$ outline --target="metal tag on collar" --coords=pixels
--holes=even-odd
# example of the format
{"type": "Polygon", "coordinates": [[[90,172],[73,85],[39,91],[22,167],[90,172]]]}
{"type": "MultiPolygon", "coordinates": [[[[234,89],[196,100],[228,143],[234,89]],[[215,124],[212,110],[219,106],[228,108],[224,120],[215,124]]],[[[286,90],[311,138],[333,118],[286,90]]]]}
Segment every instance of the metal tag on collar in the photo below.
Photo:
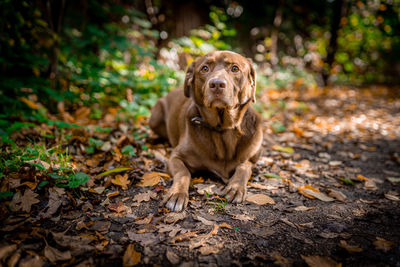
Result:
{"type": "Polygon", "coordinates": [[[203,123],[203,121],[201,117],[193,117],[191,120],[192,123],[199,126],[203,123]]]}

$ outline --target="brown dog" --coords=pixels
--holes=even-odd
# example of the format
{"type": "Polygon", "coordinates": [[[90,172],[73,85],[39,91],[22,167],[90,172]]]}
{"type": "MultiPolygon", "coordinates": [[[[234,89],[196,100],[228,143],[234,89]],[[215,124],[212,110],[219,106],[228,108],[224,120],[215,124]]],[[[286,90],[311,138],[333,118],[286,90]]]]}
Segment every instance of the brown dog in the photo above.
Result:
{"type": "Polygon", "coordinates": [[[251,60],[247,59],[236,53],[227,51],[214,51],[192,62],[187,71],[183,89],[176,89],[157,101],[153,108],[149,123],[152,130],[161,137],[167,138],[174,148],[168,163],[168,169],[173,177],[173,184],[164,200],[168,209],[175,211],[182,211],[188,205],[188,194],[191,172],[199,170],[206,170],[211,171],[220,176],[227,185],[224,191],[229,202],[240,203],[244,201],[246,193],[246,185],[252,173],[252,164],[257,158],[260,151],[263,135],[260,123],[260,115],[250,106],[250,102],[255,102],[256,76],[251,60]]]}

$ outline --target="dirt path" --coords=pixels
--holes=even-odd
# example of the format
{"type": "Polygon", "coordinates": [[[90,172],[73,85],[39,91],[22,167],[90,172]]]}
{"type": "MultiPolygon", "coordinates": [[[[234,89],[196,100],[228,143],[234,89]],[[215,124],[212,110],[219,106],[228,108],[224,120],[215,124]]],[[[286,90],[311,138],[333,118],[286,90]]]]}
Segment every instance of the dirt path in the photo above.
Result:
{"type": "Polygon", "coordinates": [[[106,182],[102,184],[104,192],[97,192],[100,183],[97,179],[88,190],[83,192],[53,193],[62,203],[50,217],[43,216],[43,212],[49,210],[49,193],[43,190],[35,191],[42,197],[29,216],[5,211],[6,207],[2,207],[2,226],[0,230],[0,259],[5,263],[13,258],[31,266],[38,266],[42,263],[88,266],[132,265],[191,266],[269,265],[334,266],[340,263],[346,266],[400,266],[400,99],[381,86],[366,90],[339,87],[316,91],[272,91],[260,97],[259,103],[268,103],[269,109],[265,110],[265,152],[255,167],[248,191],[253,200],[242,205],[231,205],[216,197],[221,182],[204,174],[198,174],[190,190],[190,204],[186,212],[178,214],[168,212],[159,204],[163,191],[171,185],[171,179],[157,176],[156,172],[165,172],[164,144],[153,145],[151,151],[143,151],[131,164],[132,170],[126,172],[130,185],[127,191],[106,182]],[[135,186],[146,172],[153,173],[146,181],[156,186],[135,186]],[[105,197],[118,189],[119,195],[105,197]],[[253,203],[262,201],[267,204],[260,205],[253,203]]]}

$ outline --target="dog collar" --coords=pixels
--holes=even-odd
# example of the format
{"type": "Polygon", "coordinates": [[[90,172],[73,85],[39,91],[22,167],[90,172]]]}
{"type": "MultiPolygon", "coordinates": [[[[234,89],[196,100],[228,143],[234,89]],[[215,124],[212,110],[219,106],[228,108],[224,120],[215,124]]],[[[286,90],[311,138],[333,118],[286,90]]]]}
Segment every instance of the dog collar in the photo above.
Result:
{"type": "Polygon", "coordinates": [[[208,128],[209,129],[218,132],[222,132],[226,130],[224,129],[220,126],[219,125],[215,127],[212,126],[203,120],[203,118],[202,118],[198,116],[191,118],[191,123],[195,126],[208,128]]]}

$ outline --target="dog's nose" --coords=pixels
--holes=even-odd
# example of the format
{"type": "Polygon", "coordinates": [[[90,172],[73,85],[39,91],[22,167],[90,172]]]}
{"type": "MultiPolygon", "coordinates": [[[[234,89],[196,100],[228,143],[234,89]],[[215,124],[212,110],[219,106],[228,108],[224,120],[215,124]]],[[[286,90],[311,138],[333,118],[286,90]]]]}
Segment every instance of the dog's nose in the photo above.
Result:
{"type": "Polygon", "coordinates": [[[209,85],[210,89],[215,92],[220,92],[227,87],[227,83],[226,80],[217,78],[215,78],[210,80],[209,85]]]}

